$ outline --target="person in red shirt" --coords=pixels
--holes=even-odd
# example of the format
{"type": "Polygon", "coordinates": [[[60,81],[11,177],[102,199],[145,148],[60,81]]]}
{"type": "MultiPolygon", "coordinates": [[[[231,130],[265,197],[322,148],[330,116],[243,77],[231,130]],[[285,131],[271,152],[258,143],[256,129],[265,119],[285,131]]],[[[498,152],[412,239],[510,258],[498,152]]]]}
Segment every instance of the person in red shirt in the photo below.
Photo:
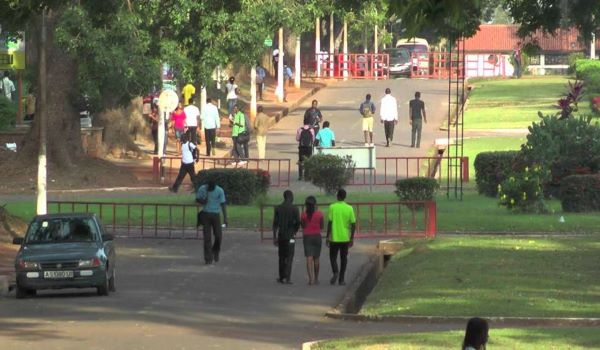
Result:
{"type": "Polygon", "coordinates": [[[183,109],[182,103],[180,102],[175,110],[171,114],[171,119],[172,125],[177,143],[177,153],[179,154],[181,150],[181,137],[185,132],[185,125],[186,115],[183,109]]]}
{"type": "Polygon", "coordinates": [[[303,230],[303,240],[305,256],[307,259],[307,269],[309,280],[309,285],[318,284],[319,268],[319,259],[321,250],[322,242],[321,230],[324,228],[324,221],[322,212],[317,209],[317,204],[315,196],[308,196],[305,201],[305,210],[301,215],[300,219],[303,230]]]}

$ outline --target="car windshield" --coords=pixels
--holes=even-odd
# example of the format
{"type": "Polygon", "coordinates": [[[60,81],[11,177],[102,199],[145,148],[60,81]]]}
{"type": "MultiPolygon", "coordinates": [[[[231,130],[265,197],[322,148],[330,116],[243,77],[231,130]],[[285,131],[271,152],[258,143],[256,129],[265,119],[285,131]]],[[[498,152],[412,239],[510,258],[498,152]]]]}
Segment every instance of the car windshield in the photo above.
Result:
{"type": "Polygon", "coordinates": [[[408,62],[410,57],[410,53],[408,49],[404,48],[398,48],[396,49],[391,49],[387,52],[389,55],[390,64],[400,64],[408,62]]]}
{"type": "Polygon", "coordinates": [[[33,244],[42,243],[82,242],[89,242],[96,241],[99,235],[97,227],[92,218],[53,218],[51,219],[42,219],[34,221],[29,228],[26,236],[25,243],[33,244]]]}

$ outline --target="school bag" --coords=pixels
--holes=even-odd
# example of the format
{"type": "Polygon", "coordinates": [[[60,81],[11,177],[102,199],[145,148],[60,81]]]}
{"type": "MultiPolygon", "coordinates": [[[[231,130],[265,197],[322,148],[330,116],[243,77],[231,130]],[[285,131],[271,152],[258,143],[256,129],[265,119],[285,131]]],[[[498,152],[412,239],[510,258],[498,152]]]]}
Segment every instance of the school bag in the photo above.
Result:
{"type": "Polygon", "coordinates": [[[299,143],[300,147],[312,147],[313,145],[313,138],[311,132],[311,130],[309,129],[302,128],[302,130],[300,134],[299,143]]]}
{"type": "Polygon", "coordinates": [[[363,103],[362,106],[362,111],[361,111],[364,118],[368,118],[373,116],[371,108],[371,103],[363,103]]]}

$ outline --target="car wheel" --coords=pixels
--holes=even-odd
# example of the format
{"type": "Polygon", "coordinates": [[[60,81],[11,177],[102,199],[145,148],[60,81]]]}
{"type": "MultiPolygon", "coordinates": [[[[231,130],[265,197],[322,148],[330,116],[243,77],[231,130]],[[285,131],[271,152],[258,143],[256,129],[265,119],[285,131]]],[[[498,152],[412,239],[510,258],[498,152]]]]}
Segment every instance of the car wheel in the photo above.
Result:
{"type": "Polygon", "coordinates": [[[116,270],[117,269],[113,268],[111,276],[108,282],[109,291],[112,292],[116,292],[116,280],[115,282],[116,276],[116,270]]]}
{"type": "Polygon", "coordinates": [[[97,286],[97,294],[101,296],[105,296],[108,295],[109,291],[109,280],[108,271],[105,271],[105,275],[102,284],[97,286]]]}
{"type": "Polygon", "coordinates": [[[37,295],[36,294],[36,290],[34,289],[30,289],[24,288],[17,284],[16,287],[16,298],[18,299],[22,299],[28,297],[37,295]]]}

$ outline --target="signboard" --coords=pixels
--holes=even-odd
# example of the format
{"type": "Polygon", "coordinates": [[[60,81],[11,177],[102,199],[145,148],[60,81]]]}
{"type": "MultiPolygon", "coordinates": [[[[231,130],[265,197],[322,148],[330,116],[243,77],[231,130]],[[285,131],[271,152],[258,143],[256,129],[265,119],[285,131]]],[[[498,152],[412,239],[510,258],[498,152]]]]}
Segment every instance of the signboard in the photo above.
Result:
{"type": "Polygon", "coordinates": [[[268,37],[264,40],[264,46],[268,47],[272,47],[273,43],[273,42],[272,38],[268,37]]]}
{"type": "Polygon", "coordinates": [[[0,70],[6,70],[10,69],[19,70],[25,69],[25,44],[23,40],[18,40],[14,41],[0,38],[0,70]]]}
{"type": "Polygon", "coordinates": [[[317,147],[318,154],[326,154],[335,155],[343,158],[344,157],[349,156],[355,164],[355,168],[374,169],[376,165],[376,154],[375,147],[360,147],[343,147],[321,148],[317,147]]]}

